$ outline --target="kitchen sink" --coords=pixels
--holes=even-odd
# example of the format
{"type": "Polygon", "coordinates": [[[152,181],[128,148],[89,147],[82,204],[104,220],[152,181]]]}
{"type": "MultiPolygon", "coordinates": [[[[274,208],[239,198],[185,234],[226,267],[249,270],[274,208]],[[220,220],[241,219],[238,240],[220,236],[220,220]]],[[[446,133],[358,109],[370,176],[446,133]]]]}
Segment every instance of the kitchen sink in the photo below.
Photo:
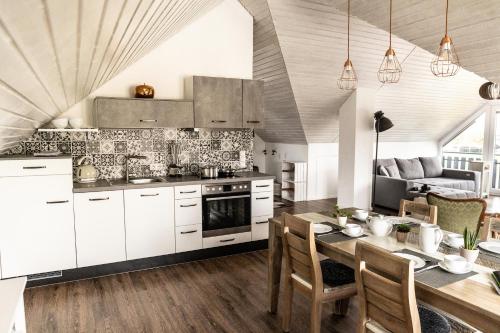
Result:
{"type": "Polygon", "coordinates": [[[160,182],[164,182],[164,180],[160,178],[132,178],[134,179],[129,179],[129,183],[134,184],[146,184],[160,182]]]}

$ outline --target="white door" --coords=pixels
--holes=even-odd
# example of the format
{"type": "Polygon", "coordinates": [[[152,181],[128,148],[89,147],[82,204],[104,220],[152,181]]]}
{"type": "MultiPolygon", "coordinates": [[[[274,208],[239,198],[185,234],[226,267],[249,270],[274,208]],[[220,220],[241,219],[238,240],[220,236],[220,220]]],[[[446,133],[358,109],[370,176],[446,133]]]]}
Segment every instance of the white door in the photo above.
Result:
{"type": "Polygon", "coordinates": [[[2,207],[2,216],[0,220],[0,256],[2,272],[2,278],[6,278],[45,272],[76,268],[75,242],[73,208],[72,179],[70,175],[58,175],[56,176],[44,176],[10,177],[0,178],[0,200],[2,207]]]}
{"type": "Polygon", "coordinates": [[[172,187],[167,188],[156,188],[124,190],[125,206],[125,218],[127,259],[129,260],[175,253],[175,234],[174,211],[174,192],[172,187]]]}
{"type": "Polygon", "coordinates": [[[123,196],[123,191],[102,191],[104,192],[74,193],[75,228],[76,234],[77,266],[81,267],[104,264],[122,261],[126,260],[124,215],[123,196]]]}

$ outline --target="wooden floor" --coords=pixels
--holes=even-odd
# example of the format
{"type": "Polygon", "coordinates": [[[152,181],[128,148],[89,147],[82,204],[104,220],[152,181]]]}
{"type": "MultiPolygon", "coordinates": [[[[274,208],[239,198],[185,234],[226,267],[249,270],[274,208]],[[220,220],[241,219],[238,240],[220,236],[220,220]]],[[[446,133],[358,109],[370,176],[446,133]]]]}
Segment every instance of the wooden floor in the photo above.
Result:
{"type": "MultiPolygon", "coordinates": [[[[28,289],[25,293],[26,316],[28,332],[216,332],[281,332],[281,311],[276,315],[272,315],[267,312],[266,294],[267,286],[267,250],[189,263],[74,282],[28,289]]],[[[355,302],[351,302],[349,313],[346,317],[333,316],[330,306],[325,306],[323,312],[323,332],[354,332],[357,315],[355,302]]],[[[293,311],[292,332],[307,332],[309,325],[309,301],[298,294],[295,299],[293,311]]],[[[283,211],[294,213],[331,210],[335,200],[320,200],[300,203],[276,210],[278,216],[283,211]]]]}

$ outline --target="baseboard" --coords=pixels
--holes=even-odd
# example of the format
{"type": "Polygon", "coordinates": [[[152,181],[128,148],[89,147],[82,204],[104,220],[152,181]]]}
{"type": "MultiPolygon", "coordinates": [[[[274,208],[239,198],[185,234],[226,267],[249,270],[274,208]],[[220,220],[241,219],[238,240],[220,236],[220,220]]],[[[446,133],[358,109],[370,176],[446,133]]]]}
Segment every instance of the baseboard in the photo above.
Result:
{"type": "Polygon", "coordinates": [[[93,278],[122,273],[149,269],[176,264],[236,254],[241,253],[267,249],[268,245],[268,240],[261,240],[252,242],[230,245],[226,246],[173,254],[127,261],[109,264],[71,269],[62,271],[62,275],[57,277],[45,279],[39,279],[27,282],[27,288],[74,281],[93,278]]]}

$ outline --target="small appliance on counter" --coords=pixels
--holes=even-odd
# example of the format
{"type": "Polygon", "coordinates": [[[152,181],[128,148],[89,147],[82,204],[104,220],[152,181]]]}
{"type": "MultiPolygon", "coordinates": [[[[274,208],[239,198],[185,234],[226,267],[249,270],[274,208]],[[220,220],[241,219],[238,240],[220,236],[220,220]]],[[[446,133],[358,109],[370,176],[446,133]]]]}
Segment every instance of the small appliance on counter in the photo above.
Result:
{"type": "Polygon", "coordinates": [[[182,172],[183,166],[180,166],[176,164],[170,164],[168,167],[168,176],[176,177],[180,177],[182,176],[182,172]]]}
{"type": "Polygon", "coordinates": [[[91,158],[88,156],[82,156],[77,162],[76,178],[76,182],[81,183],[90,183],[95,182],[97,181],[98,173],[97,169],[91,164],[91,158]]]}

